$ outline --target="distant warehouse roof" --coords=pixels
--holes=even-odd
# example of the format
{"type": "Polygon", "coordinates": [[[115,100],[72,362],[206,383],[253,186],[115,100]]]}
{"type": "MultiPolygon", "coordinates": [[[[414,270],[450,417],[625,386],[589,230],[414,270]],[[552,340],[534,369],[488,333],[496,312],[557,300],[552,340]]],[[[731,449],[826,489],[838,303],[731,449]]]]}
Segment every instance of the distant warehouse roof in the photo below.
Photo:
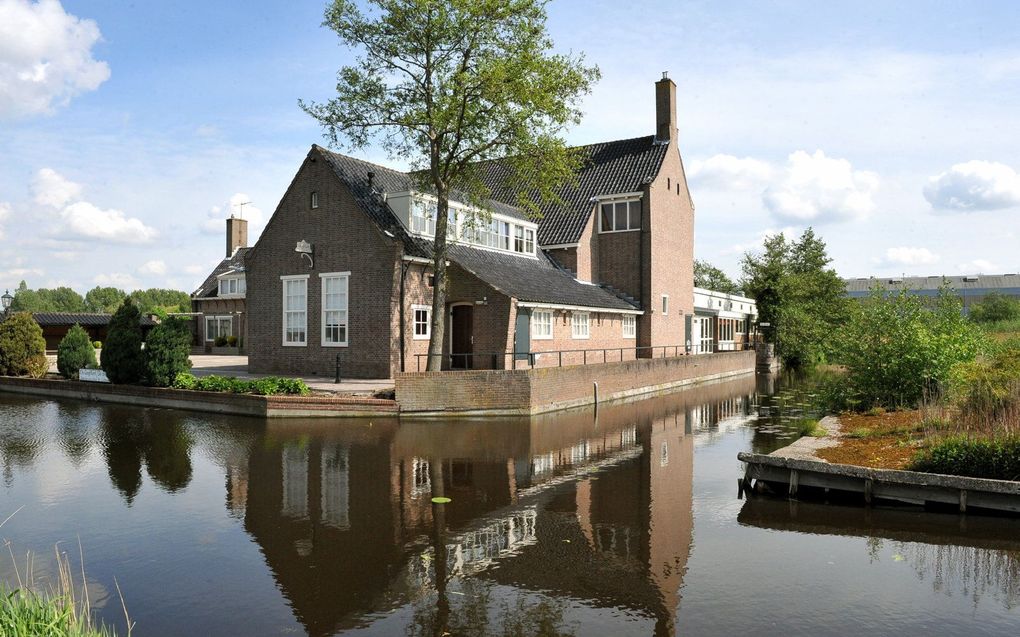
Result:
{"type": "Polygon", "coordinates": [[[981,296],[994,291],[1007,295],[1020,296],[1020,274],[986,275],[942,276],[887,277],[881,278],[877,277],[846,279],[847,296],[858,297],[866,296],[875,288],[892,291],[907,290],[924,295],[934,295],[945,284],[962,296],[981,296]]]}
{"type": "MultiPolygon", "coordinates": [[[[44,312],[32,314],[34,320],[42,327],[72,326],[78,324],[84,327],[100,327],[109,325],[112,315],[97,313],[74,313],[44,312]]],[[[140,325],[144,327],[151,327],[156,325],[155,321],[147,316],[141,316],[140,325]]]]}

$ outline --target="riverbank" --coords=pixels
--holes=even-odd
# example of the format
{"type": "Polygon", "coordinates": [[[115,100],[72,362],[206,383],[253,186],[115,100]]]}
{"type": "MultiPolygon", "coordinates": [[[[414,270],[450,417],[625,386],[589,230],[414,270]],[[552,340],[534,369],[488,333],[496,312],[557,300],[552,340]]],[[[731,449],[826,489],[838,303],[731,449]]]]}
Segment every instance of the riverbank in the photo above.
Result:
{"type": "Polygon", "coordinates": [[[739,453],[737,459],[747,464],[744,478],[740,482],[740,492],[751,494],[766,492],[787,495],[791,498],[818,496],[827,498],[838,495],[862,501],[869,505],[878,500],[929,507],[956,506],[961,514],[971,510],[1020,513],[1020,481],[987,479],[904,470],[918,449],[917,444],[903,444],[904,437],[922,431],[921,415],[915,411],[823,418],[817,425],[825,433],[816,437],[806,436],[769,454],[739,453]]]}

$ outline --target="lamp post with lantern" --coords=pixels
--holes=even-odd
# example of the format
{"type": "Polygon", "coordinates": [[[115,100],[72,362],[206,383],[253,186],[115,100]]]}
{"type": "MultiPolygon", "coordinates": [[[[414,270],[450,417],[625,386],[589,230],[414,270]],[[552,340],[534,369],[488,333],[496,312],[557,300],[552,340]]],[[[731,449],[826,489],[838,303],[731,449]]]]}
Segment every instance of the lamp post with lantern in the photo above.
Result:
{"type": "Polygon", "coordinates": [[[3,318],[6,318],[8,314],[14,299],[13,295],[10,294],[9,290],[5,290],[5,292],[0,298],[0,303],[2,303],[3,318]]]}

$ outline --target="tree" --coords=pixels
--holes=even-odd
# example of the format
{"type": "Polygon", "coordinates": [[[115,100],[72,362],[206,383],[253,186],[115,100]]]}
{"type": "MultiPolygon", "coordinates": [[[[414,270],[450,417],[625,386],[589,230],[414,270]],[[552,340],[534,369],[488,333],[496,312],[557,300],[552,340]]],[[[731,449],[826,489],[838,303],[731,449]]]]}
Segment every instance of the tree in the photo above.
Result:
{"type": "Polygon", "coordinates": [[[980,331],[961,314],[961,300],[944,286],[933,300],[902,290],[892,296],[876,288],[869,297],[850,307],[848,321],[836,332],[835,349],[837,361],[845,367],[847,373],[839,379],[840,395],[853,400],[851,405],[863,409],[878,405],[885,407],[915,406],[925,396],[943,389],[948,383],[954,366],[974,359],[982,344],[980,331]]]}
{"type": "Polygon", "coordinates": [[[455,192],[478,211],[469,223],[486,219],[490,190],[481,182],[479,162],[500,158],[520,206],[537,216],[539,201],[556,201],[555,189],[575,177],[580,156],[568,149],[560,137],[567,126],[580,120],[579,100],[599,77],[598,68],[585,66],[582,58],[553,53],[546,27],[545,0],[368,0],[375,13],[366,15],[352,0],[335,0],[327,7],[324,23],[348,46],[363,52],[356,64],[339,69],[336,97],[324,103],[300,103],[302,108],[322,125],[330,144],[361,148],[378,139],[386,151],[409,161],[419,188],[435,196],[438,204],[433,245],[434,289],[427,370],[440,369],[445,324],[447,227],[451,192],[455,192]]]}
{"type": "Polygon", "coordinates": [[[694,285],[698,287],[731,294],[735,294],[741,291],[739,287],[721,270],[702,260],[695,260],[694,265],[694,285]]]}
{"type": "Polygon", "coordinates": [[[83,312],[85,307],[84,299],[75,291],[68,287],[60,287],[53,289],[42,288],[37,290],[28,289],[26,282],[22,281],[15,293],[11,311],[40,312],[83,312]]]}
{"type": "Polygon", "coordinates": [[[743,288],[756,302],[759,320],[770,324],[765,333],[775,344],[786,365],[793,367],[809,366],[822,361],[831,350],[833,332],[845,321],[847,310],[844,282],[833,269],[827,267],[831,261],[826,252],[825,244],[809,227],[796,242],[789,242],[782,233],[766,238],[762,254],[746,253],[742,262],[743,276],[743,288]]]}
{"type": "Polygon", "coordinates": [[[41,377],[46,374],[48,367],[45,351],[46,345],[42,330],[29,313],[19,312],[10,315],[0,323],[0,375],[41,377]]]}
{"type": "Polygon", "coordinates": [[[156,313],[160,310],[171,313],[178,312],[186,312],[190,310],[190,296],[185,292],[177,290],[152,288],[144,290],[138,290],[131,292],[129,296],[138,307],[140,312],[144,315],[156,313]]]}
{"type": "Polygon", "coordinates": [[[111,287],[103,287],[97,286],[87,292],[84,298],[85,311],[95,313],[113,313],[119,308],[127,294],[122,290],[111,287]]]}
{"type": "Polygon", "coordinates": [[[140,382],[145,372],[145,358],[141,348],[143,339],[140,323],[141,313],[128,297],[111,319],[107,339],[101,352],[101,365],[111,382],[128,384],[140,382]]]}
{"type": "Polygon", "coordinates": [[[96,359],[95,350],[88,334],[80,325],[75,324],[67,333],[58,345],[57,358],[57,366],[59,373],[65,378],[77,380],[79,369],[96,366],[96,359]]]}
{"type": "Polygon", "coordinates": [[[168,317],[150,331],[145,346],[147,377],[149,384],[160,387],[168,387],[173,383],[179,373],[187,372],[191,369],[190,354],[192,336],[187,320],[175,317],[168,317]]]}
{"type": "Polygon", "coordinates": [[[1020,319],[1020,299],[1013,298],[994,291],[985,296],[982,301],[972,306],[969,315],[974,322],[987,323],[1020,319]]]}

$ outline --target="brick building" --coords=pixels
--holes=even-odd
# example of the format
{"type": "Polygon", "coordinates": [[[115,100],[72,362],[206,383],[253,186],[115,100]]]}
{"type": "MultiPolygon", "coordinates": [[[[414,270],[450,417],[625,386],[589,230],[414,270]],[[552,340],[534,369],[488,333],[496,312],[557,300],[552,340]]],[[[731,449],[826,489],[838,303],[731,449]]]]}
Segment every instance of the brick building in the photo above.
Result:
{"type": "MultiPolygon", "coordinates": [[[[513,189],[505,186],[505,168],[499,161],[485,163],[482,177],[493,193],[482,222],[466,203],[450,199],[449,287],[443,367],[481,369],[582,363],[585,354],[576,350],[610,348],[619,359],[651,355],[650,347],[683,347],[693,309],[693,210],[677,142],[675,83],[665,77],[655,84],[656,134],[580,147],[585,160],[574,185],[559,193],[563,203],[545,206],[537,223],[508,202],[515,201],[513,189]]],[[[249,362],[252,372],[331,374],[337,362],[348,377],[389,377],[398,372],[424,369],[428,343],[432,294],[430,265],[436,201],[427,194],[416,192],[410,175],[312,146],[258,242],[244,256],[248,287],[259,292],[247,298],[249,362]]]]}
{"type": "Polygon", "coordinates": [[[214,269],[191,297],[192,312],[196,320],[195,331],[198,345],[213,346],[219,336],[236,337],[238,346],[244,347],[246,343],[247,326],[246,305],[246,282],[245,257],[249,249],[247,221],[231,216],[226,222],[226,256],[214,269]]]}

